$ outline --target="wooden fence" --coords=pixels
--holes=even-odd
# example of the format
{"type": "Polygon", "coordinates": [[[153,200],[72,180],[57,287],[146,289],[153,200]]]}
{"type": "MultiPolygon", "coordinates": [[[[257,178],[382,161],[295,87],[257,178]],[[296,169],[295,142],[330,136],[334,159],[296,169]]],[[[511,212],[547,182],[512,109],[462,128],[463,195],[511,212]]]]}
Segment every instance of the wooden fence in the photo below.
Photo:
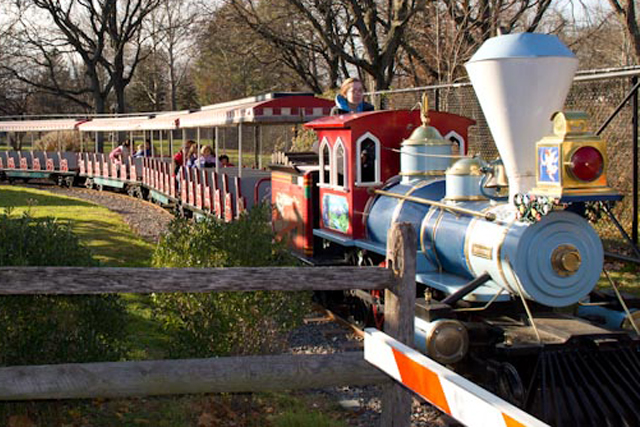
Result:
{"type": "MultiPolygon", "coordinates": [[[[271,390],[319,388],[346,385],[384,384],[381,426],[405,427],[410,425],[412,394],[364,360],[363,351],[321,355],[283,355],[147,361],[68,364],[37,366],[16,366],[0,368],[0,400],[62,399],[226,392],[255,392],[271,390]]],[[[375,267],[291,267],[191,269],[37,267],[0,267],[0,294],[64,294],[202,292],[272,290],[289,291],[314,290],[385,290],[385,332],[402,343],[412,345],[414,329],[416,233],[409,224],[397,224],[389,231],[388,240],[387,268],[375,267]]]]}

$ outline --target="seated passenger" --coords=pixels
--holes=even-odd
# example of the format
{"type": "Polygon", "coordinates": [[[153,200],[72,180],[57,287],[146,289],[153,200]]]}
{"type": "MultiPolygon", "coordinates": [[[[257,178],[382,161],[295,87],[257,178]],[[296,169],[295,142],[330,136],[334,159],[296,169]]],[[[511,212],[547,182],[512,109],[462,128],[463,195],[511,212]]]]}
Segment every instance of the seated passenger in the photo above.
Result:
{"type": "Polygon", "coordinates": [[[213,154],[213,149],[209,146],[204,146],[201,148],[200,155],[197,165],[200,168],[204,168],[215,167],[216,158],[213,154]]]}
{"type": "Polygon", "coordinates": [[[125,158],[126,159],[130,152],[130,140],[126,139],[124,142],[114,149],[109,153],[109,159],[117,164],[122,164],[125,158]]]}
{"type": "Polygon", "coordinates": [[[364,101],[364,92],[362,82],[357,78],[348,78],[341,85],[339,94],[336,96],[335,101],[336,105],[332,109],[330,115],[336,115],[354,113],[358,112],[373,111],[374,106],[364,101]]]}
{"type": "Polygon", "coordinates": [[[230,163],[229,158],[227,155],[224,154],[219,157],[220,166],[223,167],[229,167],[234,166],[234,165],[230,163]]]}
{"type": "Polygon", "coordinates": [[[144,144],[140,144],[137,146],[137,150],[133,157],[151,157],[152,155],[151,142],[148,138],[144,144]]]}
{"type": "Polygon", "coordinates": [[[183,145],[180,151],[175,154],[173,159],[174,161],[174,171],[177,176],[179,170],[181,166],[185,165],[189,158],[190,151],[192,146],[195,146],[195,142],[192,140],[187,140],[183,145]]]}
{"type": "Polygon", "coordinates": [[[198,148],[196,144],[194,143],[190,148],[188,153],[186,157],[186,166],[190,168],[196,167],[198,162],[198,148]]]}
{"type": "Polygon", "coordinates": [[[139,144],[137,147],[136,151],[133,155],[134,158],[142,157],[146,156],[144,154],[144,144],[139,144]]]}

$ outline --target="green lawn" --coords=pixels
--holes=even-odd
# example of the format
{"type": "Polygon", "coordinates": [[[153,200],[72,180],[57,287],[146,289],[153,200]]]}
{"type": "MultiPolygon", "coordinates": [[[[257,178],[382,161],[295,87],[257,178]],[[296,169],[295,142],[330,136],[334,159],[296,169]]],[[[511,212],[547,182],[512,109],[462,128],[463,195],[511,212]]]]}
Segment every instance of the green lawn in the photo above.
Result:
{"type": "Polygon", "coordinates": [[[78,199],[53,194],[35,189],[5,186],[0,186],[0,210],[7,208],[14,208],[14,213],[19,214],[28,210],[33,217],[53,217],[61,221],[70,222],[72,229],[90,249],[103,266],[118,267],[126,266],[133,267],[146,267],[150,265],[150,260],[154,249],[152,245],[135,236],[119,215],[103,207],[78,199]]]}

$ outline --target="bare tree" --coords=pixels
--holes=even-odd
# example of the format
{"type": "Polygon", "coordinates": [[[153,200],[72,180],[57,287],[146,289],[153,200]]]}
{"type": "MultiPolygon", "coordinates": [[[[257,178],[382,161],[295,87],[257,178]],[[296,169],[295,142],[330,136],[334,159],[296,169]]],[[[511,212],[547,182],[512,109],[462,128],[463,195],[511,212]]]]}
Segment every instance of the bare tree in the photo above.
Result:
{"type": "Polygon", "coordinates": [[[199,13],[194,1],[174,0],[160,0],[160,6],[152,13],[149,25],[150,38],[153,54],[158,57],[164,57],[169,87],[170,107],[173,111],[177,109],[178,90],[188,73],[191,62],[196,53],[196,32],[195,27],[202,23],[201,20],[202,14],[199,13]]]}
{"type": "Polygon", "coordinates": [[[105,0],[101,1],[83,0],[14,0],[15,7],[19,9],[28,8],[20,15],[21,30],[17,35],[24,44],[22,50],[14,52],[16,58],[21,58],[13,67],[6,67],[16,78],[35,87],[69,99],[86,108],[91,106],[98,114],[106,111],[108,95],[113,91],[115,95],[117,112],[126,112],[125,89],[130,82],[141,59],[143,41],[140,29],[145,19],[158,5],[160,0],[105,0]],[[56,71],[56,59],[63,54],[71,64],[77,57],[80,63],[77,67],[84,77],[75,81],[83,83],[79,86],[70,86],[68,80],[61,80],[56,71]],[[34,78],[33,69],[48,70],[49,80],[43,82],[34,78]],[[33,14],[39,14],[49,22],[36,24],[33,14]],[[46,26],[53,22],[53,30],[49,31],[46,26]],[[91,95],[92,100],[87,100],[86,95],[91,95]]]}
{"type": "Polygon", "coordinates": [[[304,51],[322,56],[330,69],[330,86],[335,86],[338,72],[348,72],[347,63],[371,77],[375,89],[387,89],[394,77],[398,52],[410,21],[425,4],[425,0],[392,0],[388,1],[364,0],[280,0],[283,7],[295,13],[297,20],[296,25],[303,25],[311,30],[309,34],[293,34],[289,31],[281,31],[292,28],[272,25],[272,20],[259,0],[228,0],[252,29],[262,36],[281,51],[294,58],[297,52],[304,51]]]}
{"type": "Polygon", "coordinates": [[[403,65],[407,73],[412,75],[415,85],[434,82],[452,82],[458,79],[466,79],[466,74],[462,66],[484,41],[496,35],[499,29],[503,32],[533,32],[539,28],[551,4],[551,0],[438,0],[430,3],[425,9],[421,10],[408,31],[408,36],[401,40],[402,49],[406,55],[403,65]]]}
{"type": "Polygon", "coordinates": [[[609,3],[613,9],[618,18],[623,24],[630,39],[635,54],[636,64],[640,59],[640,28],[638,24],[638,19],[636,15],[635,0],[609,0],[609,3]]]}
{"type": "Polygon", "coordinates": [[[298,90],[305,85],[300,77],[282,65],[282,59],[279,52],[262,38],[257,36],[246,27],[230,6],[224,6],[208,15],[208,22],[198,40],[198,57],[194,65],[194,78],[202,104],[226,101],[259,93],[277,90],[298,90]]]}

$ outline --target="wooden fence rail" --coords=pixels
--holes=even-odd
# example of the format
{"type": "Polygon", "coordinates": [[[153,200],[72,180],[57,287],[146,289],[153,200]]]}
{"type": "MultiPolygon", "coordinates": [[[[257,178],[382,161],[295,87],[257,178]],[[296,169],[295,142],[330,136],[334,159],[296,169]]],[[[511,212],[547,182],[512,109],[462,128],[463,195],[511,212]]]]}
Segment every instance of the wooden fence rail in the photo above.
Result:
{"type": "Polygon", "coordinates": [[[60,267],[0,267],[0,294],[64,294],[139,293],[201,292],[274,290],[287,291],[317,290],[382,289],[388,288],[393,279],[393,273],[387,269],[378,267],[330,267],[314,268],[310,267],[210,268],[184,268],[180,269],[156,268],[104,268],[60,267]]]}
{"type": "MultiPolygon", "coordinates": [[[[226,358],[22,366],[0,368],[0,400],[17,400],[109,397],[216,392],[252,392],[269,390],[300,389],[347,385],[385,384],[383,396],[381,426],[386,427],[406,427],[410,425],[411,394],[364,360],[363,351],[338,354],[231,357],[226,358]]],[[[275,290],[280,291],[374,289],[385,290],[385,331],[398,341],[412,346],[414,333],[415,275],[417,236],[411,224],[393,224],[388,236],[387,268],[373,267],[292,267],[193,269],[38,267],[0,267],[0,295],[19,294],[60,294],[203,292],[275,290]]]]}
{"type": "Polygon", "coordinates": [[[337,354],[256,356],[197,359],[65,364],[36,366],[19,366],[0,368],[0,400],[74,399],[79,398],[106,398],[176,394],[254,392],[273,390],[307,389],[350,385],[359,386],[392,382],[387,376],[364,360],[363,352],[357,351],[337,354]]]}

